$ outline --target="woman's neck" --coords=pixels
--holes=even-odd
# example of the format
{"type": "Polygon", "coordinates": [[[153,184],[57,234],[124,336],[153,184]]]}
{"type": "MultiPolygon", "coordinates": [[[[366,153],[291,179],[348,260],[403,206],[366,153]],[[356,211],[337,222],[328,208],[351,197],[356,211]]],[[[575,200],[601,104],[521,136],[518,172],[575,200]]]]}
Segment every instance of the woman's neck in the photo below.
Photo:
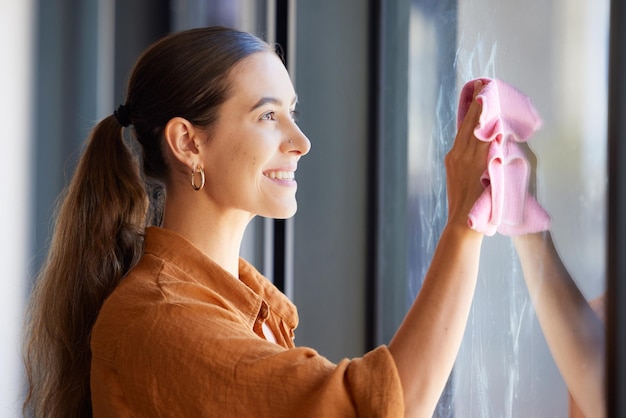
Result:
{"type": "Polygon", "coordinates": [[[227,212],[217,210],[215,206],[203,201],[200,196],[192,201],[188,198],[184,199],[168,195],[165,206],[162,227],[173,231],[183,236],[210,258],[235,277],[238,277],[239,255],[244,232],[251,219],[250,215],[240,212],[231,211],[227,212]]]}

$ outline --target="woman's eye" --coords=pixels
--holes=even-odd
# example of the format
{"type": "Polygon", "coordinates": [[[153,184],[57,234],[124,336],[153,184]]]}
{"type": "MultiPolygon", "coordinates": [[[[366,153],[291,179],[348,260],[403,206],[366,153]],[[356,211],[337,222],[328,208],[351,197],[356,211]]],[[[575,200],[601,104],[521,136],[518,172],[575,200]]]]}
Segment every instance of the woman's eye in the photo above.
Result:
{"type": "Polygon", "coordinates": [[[294,110],[290,112],[291,118],[292,120],[297,122],[300,114],[297,110],[294,110]]]}
{"type": "Polygon", "coordinates": [[[271,111],[266,113],[261,116],[261,120],[275,120],[275,112],[273,111],[271,111]]]}

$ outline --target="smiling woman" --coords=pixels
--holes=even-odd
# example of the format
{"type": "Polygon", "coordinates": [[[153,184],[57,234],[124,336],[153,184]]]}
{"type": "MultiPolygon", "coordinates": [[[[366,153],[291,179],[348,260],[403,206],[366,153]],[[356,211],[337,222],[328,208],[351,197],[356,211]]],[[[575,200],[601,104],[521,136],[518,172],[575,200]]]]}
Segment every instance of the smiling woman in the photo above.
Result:
{"type": "Polygon", "coordinates": [[[482,234],[467,228],[466,213],[483,190],[478,180],[485,167],[487,147],[471,134],[478,120],[479,106],[474,99],[447,158],[449,217],[420,294],[389,345],[382,345],[360,357],[333,363],[310,348],[296,346],[293,334],[299,319],[293,303],[239,255],[244,230],[255,216],[287,218],[297,211],[295,173],[300,159],[310,150],[310,142],[295,122],[296,93],[283,63],[267,43],[250,34],[219,26],[173,33],[156,43],[141,56],[133,71],[124,104],[95,126],[61,205],[48,258],[31,297],[27,331],[26,365],[29,388],[25,408],[38,416],[159,416],[282,417],[431,416],[451,369],[462,338],[476,281],[482,234]],[[145,183],[159,183],[166,193],[162,223],[151,226],[145,183]],[[137,144],[128,147],[122,133],[130,125],[137,144]],[[141,170],[130,150],[138,147],[141,152],[141,170]]]}
{"type": "MultiPolygon", "coordinates": [[[[170,178],[165,188],[176,192],[169,193],[163,223],[164,227],[170,229],[186,228],[187,222],[178,218],[182,215],[212,220],[229,219],[227,226],[230,236],[241,237],[251,217],[257,215],[273,218],[288,218],[296,212],[294,173],[299,159],[310,150],[310,142],[300,130],[292,117],[296,103],[296,95],[285,66],[274,52],[253,54],[234,67],[229,75],[230,97],[222,104],[210,129],[196,127],[182,118],[173,118],[165,127],[166,140],[172,152],[168,165],[183,172],[193,166],[205,171],[207,179],[203,199],[198,199],[187,186],[187,180],[185,176],[170,178]],[[172,187],[174,181],[180,181],[182,187],[172,187]],[[190,198],[196,203],[190,207],[190,198]]],[[[189,225],[190,229],[183,234],[194,242],[206,241],[208,237],[218,237],[223,234],[215,234],[216,228],[224,228],[209,221],[201,225],[189,225]]],[[[229,248],[220,243],[211,245],[222,250],[215,260],[222,263],[230,261],[230,274],[237,275],[237,256],[240,244],[238,237],[229,248]]]]}

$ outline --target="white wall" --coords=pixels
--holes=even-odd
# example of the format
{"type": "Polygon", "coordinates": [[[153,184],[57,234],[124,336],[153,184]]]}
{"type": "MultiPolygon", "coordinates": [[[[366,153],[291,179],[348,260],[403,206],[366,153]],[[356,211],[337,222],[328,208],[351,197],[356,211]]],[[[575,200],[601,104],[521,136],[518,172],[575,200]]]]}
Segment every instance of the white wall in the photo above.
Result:
{"type": "Polygon", "coordinates": [[[30,195],[34,170],[30,160],[33,127],[32,112],[34,0],[0,0],[0,54],[2,61],[0,68],[0,117],[2,133],[0,139],[0,261],[2,268],[0,279],[0,417],[17,417],[21,415],[21,392],[22,366],[20,354],[21,329],[27,288],[29,219],[30,215],[30,195]]]}

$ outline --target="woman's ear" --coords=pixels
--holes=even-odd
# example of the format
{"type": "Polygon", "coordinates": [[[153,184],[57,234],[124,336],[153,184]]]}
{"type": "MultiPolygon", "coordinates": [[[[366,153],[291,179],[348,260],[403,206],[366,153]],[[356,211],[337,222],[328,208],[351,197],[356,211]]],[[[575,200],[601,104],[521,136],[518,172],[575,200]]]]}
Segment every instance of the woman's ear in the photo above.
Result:
{"type": "Polygon", "coordinates": [[[196,142],[200,140],[199,136],[201,132],[192,124],[187,120],[181,117],[174,117],[168,121],[164,129],[164,138],[174,157],[187,167],[191,167],[197,163],[199,150],[196,142]]]}

